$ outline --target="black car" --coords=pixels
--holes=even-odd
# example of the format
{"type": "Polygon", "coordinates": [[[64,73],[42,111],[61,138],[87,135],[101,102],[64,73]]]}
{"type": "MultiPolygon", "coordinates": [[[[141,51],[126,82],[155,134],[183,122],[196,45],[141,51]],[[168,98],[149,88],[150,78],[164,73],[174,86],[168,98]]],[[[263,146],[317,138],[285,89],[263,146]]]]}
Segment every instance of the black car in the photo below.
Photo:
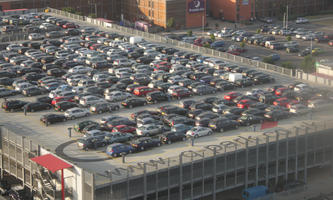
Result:
{"type": "Polygon", "coordinates": [[[148,103],[156,103],[162,101],[168,101],[172,98],[169,95],[163,92],[159,91],[154,91],[156,92],[151,92],[146,95],[146,99],[148,103]]]}
{"type": "Polygon", "coordinates": [[[22,92],[23,95],[28,96],[34,96],[43,94],[44,91],[42,89],[35,87],[29,87],[31,88],[24,89],[22,92]]]}
{"type": "Polygon", "coordinates": [[[231,113],[236,115],[240,115],[241,113],[245,111],[246,110],[241,108],[235,107],[231,107],[231,108],[224,110],[223,114],[224,112],[224,114],[231,113]]]}
{"type": "Polygon", "coordinates": [[[235,83],[236,86],[243,87],[247,87],[252,86],[256,83],[250,79],[239,79],[241,80],[236,80],[235,83]]]}
{"type": "Polygon", "coordinates": [[[213,106],[211,106],[213,105],[208,103],[202,102],[196,102],[198,103],[194,103],[190,105],[189,109],[192,110],[198,109],[207,110],[211,110],[213,106]]]}
{"type": "Polygon", "coordinates": [[[258,109],[253,108],[249,108],[251,109],[246,110],[241,114],[244,115],[248,115],[263,116],[266,112],[266,111],[258,109]]]}
{"type": "Polygon", "coordinates": [[[169,125],[172,126],[179,124],[192,125],[194,125],[194,120],[183,116],[180,116],[172,118],[169,122],[169,125]]]}
{"type": "Polygon", "coordinates": [[[179,133],[170,131],[165,133],[161,136],[160,141],[165,144],[171,144],[173,142],[181,141],[185,141],[186,139],[186,135],[183,133],[179,133]]]}
{"type": "Polygon", "coordinates": [[[36,81],[46,76],[45,75],[45,74],[36,73],[34,72],[30,72],[32,73],[28,73],[23,76],[22,79],[29,81],[36,81]]]}
{"type": "Polygon", "coordinates": [[[189,109],[192,104],[196,102],[197,101],[189,99],[187,100],[183,100],[180,102],[180,106],[185,109],[189,109]]]}
{"type": "Polygon", "coordinates": [[[24,106],[24,108],[25,108],[27,112],[32,112],[46,110],[50,109],[53,107],[50,104],[38,102],[32,102],[34,103],[29,103],[24,106]]]}
{"type": "Polygon", "coordinates": [[[104,136],[102,137],[92,137],[82,138],[77,140],[77,145],[79,149],[82,149],[87,151],[89,149],[95,149],[99,147],[105,146],[104,137],[104,136]]]}
{"type": "Polygon", "coordinates": [[[239,123],[236,121],[235,120],[231,120],[227,118],[220,117],[220,118],[213,119],[209,124],[209,128],[210,128],[215,131],[222,132],[224,132],[226,130],[237,129],[239,127],[239,123]]]}
{"type": "Polygon", "coordinates": [[[275,81],[275,79],[267,75],[260,75],[255,77],[254,76],[253,80],[255,84],[260,84],[271,83],[275,81]]]}
{"type": "Polygon", "coordinates": [[[44,97],[39,97],[35,100],[38,102],[47,103],[47,104],[51,104],[51,103],[53,99],[47,96],[42,96],[44,97]]]}
{"type": "Polygon", "coordinates": [[[206,110],[199,109],[195,109],[195,110],[188,111],[190,112],[186,115],[189,117],[193,119],[200,114],[204,112],[206,112],[206,110]]]}
{"type": "Polygon", "coordinates": [[[204,127],[208,127],[209,123],[211,120],[210,118],[203,118],[199,120],[197,120],[195,121],[195,125],[198,126],[204,127]]]}
{"type": "Polygon", "coordinates": [[[7,86],[11,86],[14,81],[14,79],[12,78],[6,77],[2,77],[4,78],[0,78],[0,85],[7,86]]]}
{"type": "Polygon", "coordinates": [[[127,108],[131,108],[139,106],[142,106],[147,104],[146,100],[138,98],[129,98],[122,102],[121,103],[122,106],[127,108]]]}
{"type": "Polygon", "coordinates": [[[161,141],[158,139],[156,139],[148,137],[144,137],[137,139],[130,143],[131,146],[137,151],[142,151],[148,148],[154,147],[161,146],[161,141]]]}
{"type": "Polygon", "coordinates": [[[244,126],[248,126],[253,124],[262,123],[264,119],[264,117],[260,116],[253,115],[249,114],[250,115],[245,115],[241,116],[237,121],[241,124],[240,125],[244,126]]]}
{"type": "Polygon", "coordinates": [[[158,110],[162,115],[175,114],[181,115],[185,116],[187,114],[187,110],[183,108],[177,107],[178,106],[165,105],[167,106],[163,106],[158,109],[158,110]]]}
{"type": "Polygon", "coordinates": [[[267,112],[264,116],[265,118],[269,120],[276,121],[281,119],[285,119],[289,117],[290,115],[291,114],[287,111],[279,110],[272,110],[274,111],[267,112]]]}
{"type": "Polygon", "coordinates": [[[63,122],[67,120],[65,116],[62,114],[45,114],[47,115],[42,115],[40,119],[40,121],[46,125],[48,125],[58,122],[63,122]]]}
{"type": "Polygon", "coordinates": [[[6,111],[10,111],[12,112],[16,110],[22,110],[25,104],[26,105],[28,102],[23,101],[19,100],[10,100],[2,103],[2,108],[6,111]]]}
{"type": "Polygon", "coordinates": [[[93,113],[99,113],[115,111],[120,109],[119,105],[106,102],[102,102],[95,104],[90,107],[90,111],[93,113]]]}
{"type": "Polygon", "coordinates": [[[55,110],[58,111],[65,111],[72,108],[77,107],[79,107],[78,104],[74,103],[75,102],[62,101],[57,103],[56,103],[54,107],[55,110]]]}

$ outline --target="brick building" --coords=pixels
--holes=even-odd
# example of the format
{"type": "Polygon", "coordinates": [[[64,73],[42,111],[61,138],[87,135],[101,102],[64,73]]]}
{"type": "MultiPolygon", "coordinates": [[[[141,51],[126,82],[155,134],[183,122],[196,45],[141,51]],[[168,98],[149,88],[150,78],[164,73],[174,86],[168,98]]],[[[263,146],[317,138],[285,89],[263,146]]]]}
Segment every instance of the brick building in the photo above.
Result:
{"type": "Polygon", "coordinates": [[[230,21],[236,21],[236,22],[249,20],[255,16],[255,0],[210,0],[210,10],[212,15],[216,18],[222,19],[230,21]]]}
{"type": "Polygon", "coordinates": [[[0,4],[1,10],[21,9],[24,8],[30,9],[33,8],[41,8],[49,6],[52,0],[0,0],[0,4]]]}
{"type": "Polygon", "coordinates": [[[131,22],[134,22],[138,20],[143,20],[155,25],[166,28],[168,20],[172,18],[174,19],[174,26],[178,28],[185,28],[198,27],[202,26],[202,21],[205,20],[205,0],[123,0],[122,13],[125,19],[131,22]],[[196,7],[198,8],[191,8],[196,7]]]}

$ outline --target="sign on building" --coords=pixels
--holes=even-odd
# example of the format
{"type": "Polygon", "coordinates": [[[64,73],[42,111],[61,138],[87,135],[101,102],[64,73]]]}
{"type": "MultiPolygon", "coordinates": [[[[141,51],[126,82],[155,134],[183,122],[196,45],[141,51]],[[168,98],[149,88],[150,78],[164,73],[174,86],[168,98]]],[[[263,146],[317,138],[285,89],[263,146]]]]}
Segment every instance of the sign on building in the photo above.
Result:
{"type": "Polygon", "coordinates": [[[205,10],[205,0],[191,0],[188,4],[188,12],[191,13],[197,12],[201,12],[205,10]]]}

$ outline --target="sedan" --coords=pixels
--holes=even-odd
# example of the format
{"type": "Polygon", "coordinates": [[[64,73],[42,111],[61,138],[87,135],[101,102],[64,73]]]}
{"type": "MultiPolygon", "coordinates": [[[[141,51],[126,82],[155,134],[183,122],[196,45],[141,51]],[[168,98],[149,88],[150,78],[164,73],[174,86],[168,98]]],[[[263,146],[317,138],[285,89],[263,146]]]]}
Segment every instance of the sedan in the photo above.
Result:
{"type": "Polygon", "coordinates": [[[194,127],[190,130],[186,132],[186,135],[191,137],[195,137],[195,138],[203,136],[210,135],[214,132],[209,128],[197,126],[195,127],[194,127]]]}
{"type": "Polygon", "coordinates": [[[72,109],[68,109],[64,114],[64,116],[68,119],[73,119],[71,120],[82,117],[86,117],[90,115],[90,114],[89,110],[81,108],[70,108],[72,109]]]}
{"type": "Polygon", "coordinates": [[[124,100],[126,101],[121,102],[121,104],[122,106],[127,108],[131,108],[139,106],[142,106],[147,104],[146,100],[138,98],[131,98],[129,99],[124,100]]]}
{"type": "Polygon", "coordinates": [[[162,143],[167,144],[171,144],[172,142],[181,141],[185,141],[186,139],[186,135],[183,133],[174,132],[170,131],[172,132],[167,132],[162,135],[161,138],[160,137],[162,143]]]}
{"type": "Polygon", "coordinates": [[[244,126],[248,126],[253,124],[262,123],[264,119],[264,117],[253,115],[245,115],[241,116],[237,121],[241,124],[240,125],[244,126]]]}
{"type": "Polygon", "coordinates": [[[204,85],[200,85],[191,90],[194,92],[194,93],[200,95],[216,93],[217,89],[216,91],[216,88],[210,86],[204,85]]]}
{"type": "Polygon", "coordinates": [[[130,141],[133,137],[133,135],[129,133],[112,132],[111,134],[107,134],[104,138],[104,142],[105,144],[122,143],[130,141]]]}
{"type": "Polygon", "coordinates": [[[128,154],[133,152],[134,150],[134,148],[132,146],[118,143],[116,143],[109,145],[106,149],[106,154],[108,154],[108,155],[113,157],[117,157],[123,154],[123,153],[128,154]]]}
{"type": "Polygon", "coordinates": [[[53,123],[59,122],[63,122],[67,120],[65,116],[64,115],[54,114],[45,114],[47,115],[42,115],[40,119],[40,121],[44,123],[45,125],[49,125],[53,123]]]}

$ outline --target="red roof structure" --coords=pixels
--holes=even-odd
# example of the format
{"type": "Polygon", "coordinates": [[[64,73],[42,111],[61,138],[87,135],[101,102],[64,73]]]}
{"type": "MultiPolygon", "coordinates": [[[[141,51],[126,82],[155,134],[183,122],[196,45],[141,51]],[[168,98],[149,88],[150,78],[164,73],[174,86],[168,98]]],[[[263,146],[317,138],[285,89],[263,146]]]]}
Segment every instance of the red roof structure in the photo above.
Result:
{"type": "Polygon", "coordinates": [[[66,169],[66,168],[70,168],[73,166],[56,157],[51,154],[47,154],[42,156],[31,158],[31,160],[44,167],[53,172],[53,173],[59,170],[66,169]]]}

